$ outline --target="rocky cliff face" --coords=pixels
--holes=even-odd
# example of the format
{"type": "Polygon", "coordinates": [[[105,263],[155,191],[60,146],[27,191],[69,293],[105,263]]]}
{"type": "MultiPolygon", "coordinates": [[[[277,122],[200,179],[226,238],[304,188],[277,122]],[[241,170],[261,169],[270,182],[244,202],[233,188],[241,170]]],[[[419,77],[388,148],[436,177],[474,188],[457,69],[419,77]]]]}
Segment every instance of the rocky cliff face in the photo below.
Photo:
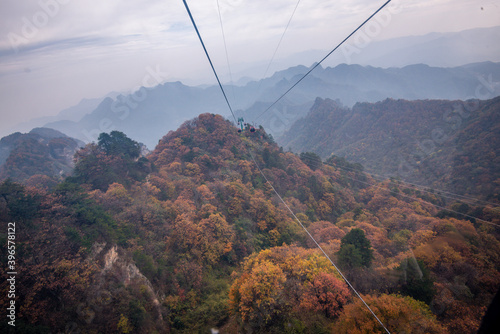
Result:
{"type": "Polygon", "coordinates": [[[151,300],[156,310],[156,314],[159,320],[163,321],[162,309],[159,300],[165,299],[165,296],[159,296],[155,291],[152,284],[148,278],[142,274],[140,270],[132,259],[125,254],[117,245],[109,245],[104,242],[94,244],[90,255],[88,261],[97,263],[100,269],[99,273],[96,277],[96,284],[92,294],[102,295],[106,295],[110,292],[105,288],[112,282],[122,284],[126,287],[133,285],[137,285],[141,286],[143,291],[151,300]]]}

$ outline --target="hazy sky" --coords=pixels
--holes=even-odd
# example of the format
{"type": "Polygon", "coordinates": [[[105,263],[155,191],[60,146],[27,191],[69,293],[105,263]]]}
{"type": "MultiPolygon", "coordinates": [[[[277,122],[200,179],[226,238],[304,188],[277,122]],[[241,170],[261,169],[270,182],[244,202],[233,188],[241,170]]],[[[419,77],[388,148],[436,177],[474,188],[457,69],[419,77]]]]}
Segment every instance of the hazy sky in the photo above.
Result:
{"type": "MultiPolygon", "coordinates": [[[[161,82],[180,80],[187,84],[216,83],[181,0],[0,0],[0,133],[17,123],[38,116],[56,115],[61,109],[77,104],[82,98],[100,97],[112,91],[130,91],[143,85],[152,86],[161,82]]],[[[218,3],[222,16],[230,61],[234,78],[246,67],[252,67],[254,79],[262,76],[298,0],[193,0],[189,0],[189,5],[218,71],[224,81],[229,81],[228,70],[218,12],[218,3]]],[[[380,15],[371,27],[370,39],[377,40],[409,35],[420,35],[432,32],[452,32],[478,27],[500,26],[500,1],[493,0],[394,0],[380,15]]],[[[268,75],[283,68],[283,59],[290,55],[312,49],[329,51],[385,1],[363,0],[301,0],[268,75]]],[[[310,59],[309,65],[320,59],[310,59]]]]}

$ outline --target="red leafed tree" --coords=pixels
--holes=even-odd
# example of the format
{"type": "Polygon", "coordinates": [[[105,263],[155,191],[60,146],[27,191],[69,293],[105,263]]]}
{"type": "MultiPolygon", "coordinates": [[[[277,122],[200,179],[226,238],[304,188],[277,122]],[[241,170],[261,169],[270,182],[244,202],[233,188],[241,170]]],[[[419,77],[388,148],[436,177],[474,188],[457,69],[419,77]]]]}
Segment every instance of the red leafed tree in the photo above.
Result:
{"type": "Polygon", "coordinates": [[[323,312],[326,317],[335,317],[339,316],[344,306],[349,299],[350,293],[346,284],[332,274],[323,272],[317,275],[308,285],[302,297],[300,307],[316,312],[323,312]]]}

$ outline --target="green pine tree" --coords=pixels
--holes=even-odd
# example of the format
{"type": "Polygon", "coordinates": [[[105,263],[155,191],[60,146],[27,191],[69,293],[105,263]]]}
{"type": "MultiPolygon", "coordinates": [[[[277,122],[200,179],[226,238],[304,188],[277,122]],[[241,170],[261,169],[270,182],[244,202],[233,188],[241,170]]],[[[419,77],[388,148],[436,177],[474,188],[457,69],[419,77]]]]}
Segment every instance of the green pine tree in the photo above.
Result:
{"type": "Polygon", "coordinates": [[[340,249],[337,253],[339,265],[346,268],[370,267],[373,257],[373,252],[370,241],[366,237],[362,229],[354,228],[341,239],[341,245],[340,249]]]}

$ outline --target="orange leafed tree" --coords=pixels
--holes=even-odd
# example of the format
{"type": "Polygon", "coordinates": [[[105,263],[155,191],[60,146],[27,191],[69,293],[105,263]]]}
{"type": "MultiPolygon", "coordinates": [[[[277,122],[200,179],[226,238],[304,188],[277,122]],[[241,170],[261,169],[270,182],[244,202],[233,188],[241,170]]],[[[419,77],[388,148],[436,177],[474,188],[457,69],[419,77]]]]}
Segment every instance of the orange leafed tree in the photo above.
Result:
{"type": "Polygon", "coordinates": [[[303,326],[316,326],[320,323],[324,330],[329,327],[329,319],[337,317],[350,298],[350,293],[346,284],[333,273],[333,268],[329,262],[315,251],[296,247],[283,246],[261,251],[257,254],[246,259],[243,272],[237,276],[230,290],[230,305],[233,315],[233,321],[240,323],[242,328],[251,332],[266,333],[282,332],[291,326],[298,330],[303,326]]]}
{"type": "Polygon", "coordinates": [[[242,276],[240,287],[234,286],[231,291],[232,296],[231,301],[240,313],[243,321],[253,321],[265,324],[269,322],[281,312],[280,299],[284,297],[283,293],[286,277],[282,270],[276,265],[268,261],[266,261],[253,268],[249,275],[242,276]]]}
{"type": "MultiPolygon", "coordinates": [[[[385,326],[391,333],[436,334],[447,333],[447,331],[439,324],[427,305],[410,297],[404,297],[396,295],[388,295],[384,294],[378,297],[369,295],[362,296],[365,301],[385,326]]],[[[353,303],[346,306],[343,313],[339,318],[334,327],[334,333],[340,333],[358,334],[367,333],[386,333],[382,327],[362,302],[359,298],[353,303]]]]}

